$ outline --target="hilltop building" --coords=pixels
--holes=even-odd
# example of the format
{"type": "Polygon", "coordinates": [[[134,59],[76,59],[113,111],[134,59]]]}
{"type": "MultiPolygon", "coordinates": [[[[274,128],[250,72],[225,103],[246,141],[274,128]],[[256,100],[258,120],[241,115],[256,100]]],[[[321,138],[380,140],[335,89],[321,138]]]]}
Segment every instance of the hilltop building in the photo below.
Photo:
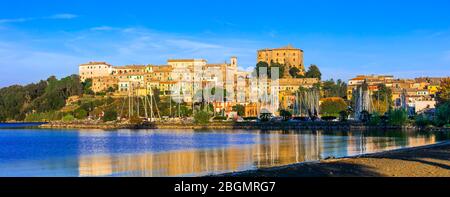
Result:
{"type": "Polygon", "coordinates": [[[271,49],[262,49],[257,51],[257,62],[265,62],[269,64],[272,62],[283,64],[287,66],[286,72],[287,71],[291,68],[295,67],[299,69],[302,76],[305,72],[304,62],[303,55],[303,50],[295,48],[291,45],[289,45],[284,47],[271,49]]]}
{"type": "Polygon", "coordinates": [[[79,65],[79,73],[81,81],[85,82],[84,81],[89,78],[100,77],[104,77],[108,76],[112,74],[113,69],[111,65],[106,63],[107,62],[90,62],[88,63],[79,65]]]}

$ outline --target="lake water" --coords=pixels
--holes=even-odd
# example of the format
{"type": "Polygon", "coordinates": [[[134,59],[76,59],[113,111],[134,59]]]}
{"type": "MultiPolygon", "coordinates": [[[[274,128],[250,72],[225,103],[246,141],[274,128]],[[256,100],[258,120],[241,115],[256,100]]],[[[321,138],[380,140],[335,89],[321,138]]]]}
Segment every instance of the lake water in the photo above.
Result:
{"type": "Polygon", "coordinates": [[[91,130],[70,130],[19,128],[5,128],[5,125],[0,125],[0,176],[101,176],[198,176],[278,166],[307,161],[313,161],[329,157],[341,157],[430,144],[449,139],[449,134],[436,134],[407,131],[313,131],[308,130],[270,131],[223,130],[204,131],[184,130],[119,130],[113,131],[91,130]]]}

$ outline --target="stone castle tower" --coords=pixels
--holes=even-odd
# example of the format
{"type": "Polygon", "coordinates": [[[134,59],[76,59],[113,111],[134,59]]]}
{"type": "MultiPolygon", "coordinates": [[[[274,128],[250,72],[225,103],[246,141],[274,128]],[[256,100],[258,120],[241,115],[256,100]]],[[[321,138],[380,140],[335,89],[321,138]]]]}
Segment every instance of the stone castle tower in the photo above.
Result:
{"type": "Polygon", "coordinates": [[[230,63],[231,67],[236,68],[237,68],[238,65],[237,58],[238,57],[235,56],[231,57],[230,61],[231,59],[230,63]]]}

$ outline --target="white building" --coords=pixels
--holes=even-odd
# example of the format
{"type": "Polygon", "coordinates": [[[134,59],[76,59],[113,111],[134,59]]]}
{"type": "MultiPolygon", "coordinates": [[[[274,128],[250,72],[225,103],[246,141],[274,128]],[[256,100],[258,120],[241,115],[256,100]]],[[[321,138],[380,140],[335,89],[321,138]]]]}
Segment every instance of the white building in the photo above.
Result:
{"type": "Polygon", "coordinates": [[[97,77],[104,77],[109,76],[112,74],[113,68],[111,65],[105,62],[90,62],[88,63],[79,65],[79,73],[81,81],[83,82],[87,79],[97,77]]]}

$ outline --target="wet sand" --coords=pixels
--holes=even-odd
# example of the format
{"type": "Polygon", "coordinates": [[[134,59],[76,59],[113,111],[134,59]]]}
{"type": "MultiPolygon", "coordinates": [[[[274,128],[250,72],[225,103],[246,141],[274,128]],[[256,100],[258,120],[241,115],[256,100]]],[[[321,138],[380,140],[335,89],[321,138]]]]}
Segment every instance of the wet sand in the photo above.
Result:
{"type": "Polygon", "coordinates": [[[220,176],[256,177],[450,177],[450,142],[447,142],[439,144],[421,147],[403,149],[379,153],[365,155],[356,157],[337,159],[325,160],[317,162],[304,163],[258,170],[224,174],[220,176]]]}

